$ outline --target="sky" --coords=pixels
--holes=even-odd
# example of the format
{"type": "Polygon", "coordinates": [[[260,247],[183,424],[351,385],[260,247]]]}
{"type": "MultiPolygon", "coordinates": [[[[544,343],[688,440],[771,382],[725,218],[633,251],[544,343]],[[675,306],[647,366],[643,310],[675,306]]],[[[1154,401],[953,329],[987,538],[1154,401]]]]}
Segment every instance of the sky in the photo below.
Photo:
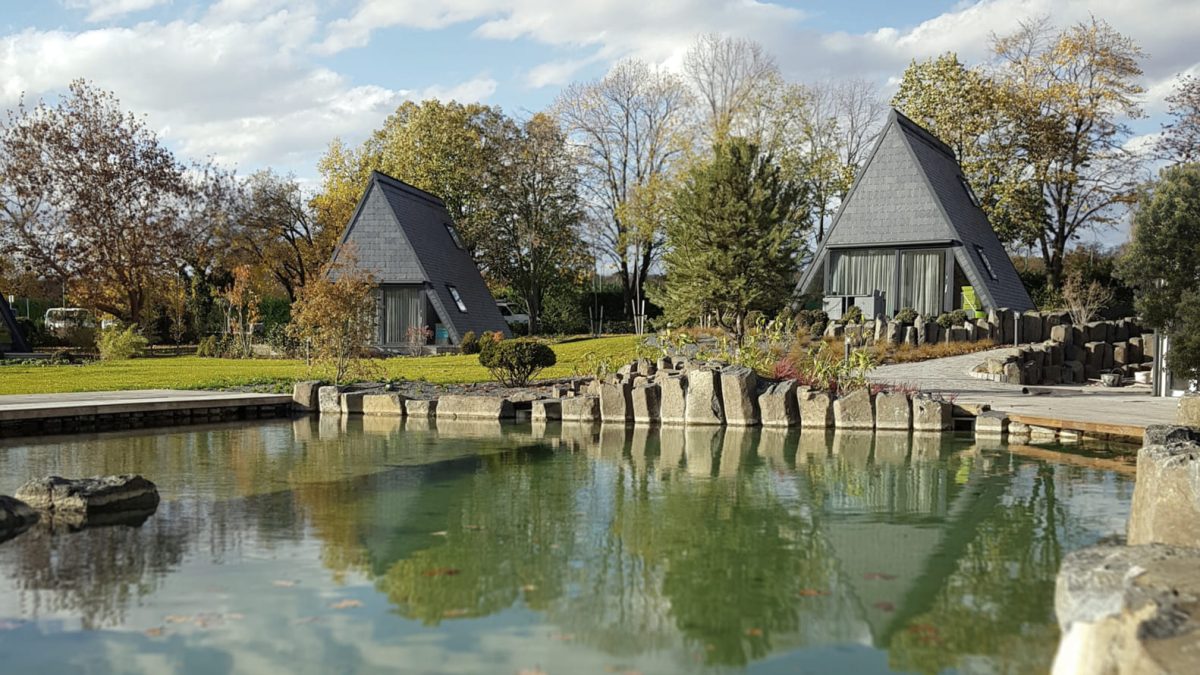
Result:
{"type": "Polygon", "coordinates": [[[788,79],[807,82],[856,77],[874,81],[888,97],[909,62],[953,50],[968,64],[986,60],[990,34],[1010,32],[1022,19],[1046,16],[1063,26],[1095,15],[1137,41],[1144,50],[1145,117],[1133,125],[1142,143],[1160,129],[1165,108],[1163,100],[1182,73],[1200,74],[1199,2],[1195,0],[843,0],[838,2],[789,0],[33,0],[0,0],[0,109],[13,107],[20,99],[55,98],[71,80],[82,77],[116,93],[126,107],[143,115],[177,153],[188,158],[212,158],[244,174],[269,166],[309,181],[317,177],[316,162],[335,136],[357,144],[403,100],[435,97],[496,104],[520,118],[550,105],[562,86],[572,81],[597,79],[620,58],[636,57],[673,69],[699,33],[714,32],[755,39],[771,51],[788,79]]]}

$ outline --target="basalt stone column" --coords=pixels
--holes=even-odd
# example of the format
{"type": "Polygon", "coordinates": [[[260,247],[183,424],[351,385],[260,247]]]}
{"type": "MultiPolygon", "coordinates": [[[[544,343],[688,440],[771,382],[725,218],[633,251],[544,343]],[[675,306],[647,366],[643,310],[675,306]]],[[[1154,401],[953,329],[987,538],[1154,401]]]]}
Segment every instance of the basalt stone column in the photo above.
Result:
{"type": "Polygon", "coordinates": [[[833,406],[834,424],[839,429],[873,429],[875,425],[875,418],[874,401],[869,390],[864,388],[849,393],[835,400],[833,406]]]}
{"type": "Polygon", "coordinates": [[[1128,545],[1135,545],[1157,543],[1200,548],[1200,430],[1189,427],[1151,426],[1146,431],[1145,445],[1138,453],[1137,476],[1128,526],[1128,545]]]}
{"type": "Polygon", "coordinates": [[[562,399],[561,416],[564,421],[579,421],[587,423],[593,423],[599,420],[600,409],[598,396],[584,395],[562,399]]]}
{"type": "Polygon", "coordinates": [[[633,421],[637,424],[647,425],[659,423],[660,415],[661,391],[658,384],[643,384],[632,389],[631,396],[633,421]]]}
{"type": "Polygon", "coordinates": [[[758,397],[759,411],[762,424],[769,427],[793,427],[798,425],[800,421],[800,416],[796,392],[796,382],[792,380],[786,380],[767,387],[758,397]]]}
{"type": "Polygon", "coordinates": [[[321,414],[340,414],[342,410],[341,405],[340,391],[338,387],[330,385],[318,387],[318,407],[321,414]]]}
{"type": "Polygon", "coordinates": [[[724,423],[724,413],[722,405],[721,384],[719,373],[709,369],[690,370],[687,375],[688,381],[686,396],[685,418],[688,425],[720,425],[724,423]]]}
{"type": "Polygon", "coordinates": [[[294,409],[299,411],[310,412],[317,412],[319,408],[318,392],[321,385],[320,381],[303,381],[294,383],[292,400],[294,409]]]}
{"type": "Polygon", "coordinates": [[[947,402],[923,396],[917,396],[912,399],[912,426],[914,431],[929,432],[937,432],[952,429],[952,405],[947,402]]]}
{"type": "Polygon", "coordinates": [[[875,428],[882,430],[909,430],[912,425],[912,407],[907,394],[900,392],[884,392],[877,395],[875,399],[875,428]]]}
{"type": "Polygon", "coordinates": [[[601,383],[599,396],[601,421],[607,423],[628,423],[632,418],[632,402],[631,398],[632,388],[630,381],[601,383]]]}
{"type": "Polygon", "coordinates": [[[720,390],[726,425],[734,426],[757,426],[760,422],[758,403],[758,378],[753,370],[744,366],[728,366],[720,370],[720,390]]]}
{"type": "Polygon", "coordinates": [[[833,426],[832,402],[832,396],[827,392],[804,389],[799,391],[797,397],[800,412],[802,429],[825,429],[833,426]]]}
{"type": "Polygon", "coordinates": [[[682,375],[675,375],[660,380],[660,419],[662,424],[676,424],[681,425],[686,423],[687,383],[686,377],[682,375]]]}

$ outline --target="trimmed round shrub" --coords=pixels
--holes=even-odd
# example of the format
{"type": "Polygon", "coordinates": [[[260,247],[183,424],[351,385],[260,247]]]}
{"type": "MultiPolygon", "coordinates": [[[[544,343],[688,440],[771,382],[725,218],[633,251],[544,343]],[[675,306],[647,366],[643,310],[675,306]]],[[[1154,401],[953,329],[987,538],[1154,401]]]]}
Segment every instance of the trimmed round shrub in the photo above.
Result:
{"type": "Polygon", "coordinates": [[[526,338],[498,341],[488,340],[482,341],[479,356],[479,363],[487,368],[496,380],[509,387],[523,387],[541,370],[556,364],[556,355],[550,347],[539,341],[526,338]]]}
{"type": "Polygon", "coordinates": [[[856,306],[852,306],[845,311],[841,320],[845,323],[862,323],[864,319],[863,313],[860,307],[856,306]]]}
{"type": "Polygon", "coordinates": [[[964,310],[959,309],[951,312],[944,313],[938,316],[936,321],[941,328],[946,329],[956,326],[960,326],[967,321],[968,317],[964,310]]]}
{"type": "Polygon", "coordinates": [[[795,315],[796,324],[800,331],[812,337],[820,337],[824,332],[828,324],[829,318],[825,311],[817,309],[807,310],[798,311],[795,315]]]}
{"type": "Polygon", "coordinates": [[[903,324],[911,324],[915,323],[917,317],[917,313],[915,309],[910,307],[906,307],[899,310],[895,316],[895,320],[903,324]]]}
{"type": "Polygon", "coordinates": [[[461,352],[464,354],[479,354],[481,347],[480,341],[474,331],[466,331],[462,336],[460,343],[461,352]]]}

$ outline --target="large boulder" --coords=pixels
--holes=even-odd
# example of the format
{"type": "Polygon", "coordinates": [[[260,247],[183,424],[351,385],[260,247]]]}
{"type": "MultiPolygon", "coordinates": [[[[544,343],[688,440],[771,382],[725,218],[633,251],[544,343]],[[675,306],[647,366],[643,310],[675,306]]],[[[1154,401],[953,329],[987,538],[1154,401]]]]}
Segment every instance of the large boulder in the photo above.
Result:
{"type": "Polygon", "coordinates": [[[1197,441],[1197,432],[1189,428],[1153,426],[1146,431],[1146,445],[1138,451],[1137,475],[1128,525],[1128,543],[1132,545],[1158,543],[1182,546],[1200,547],[1200,445],[1197,441]]]}
{"type": "Polygon", "coordinates": [[[685,417],[687,425],[720,425],[724,423],[724,416],[721,393],[721,383],[719,373],[713,370],[707,368],[688,371],[688,383],[686,395],[685,417]]]}
{"type": "Polygon", "coordinates": [[[759,412],[762,425],[770,427],[793,427],[798,425],[800,421],[800,416],[796,392],[797,386],[795,380],[785,380],[768,386],[758,397],[759,412]]]}
{"type": "Polygon", "coordinates": [[[515,414],[513,403],[507,398],[500,396],[444,395],[439,398],[436,415],[440,418],[496,420],[513,418],[515,414]]]}
{"type": "Polygon", "coordinates": [[[906,431],[912,428],[913,416],[913,407],[907,394],[903,392],[882,392],[875,397],[875,428],[883,430],[902,430],[906,431]]]}
{"type": "Polygon", "coordinates": [[[632,417],[635,424],[659,424],[661,397],[661,390],[659,385],[651,383],[634,387],[631,393],[632,417]]]}
{"type": "Polygon", "coordinates": [[[317,412],[319,409],[318,393],[322,382],[310,380],[293,383],[293,409],[306,412],[317,412]]]}
{"type": "Polygon", "coordinates": [[[599,398],[601,420],[606,423],[628,423],[632,418],[632,383],[626,380],[618,382],[605,382],[600,385],[599,398]]]}
{"type": "Polygon", "coordinates": [[[662,424],[684,424],[686,420],[687,378],[683,375],[673,375],[659,380],[660,392],[660,420],[662,424]]]}
{"type": "Polygon", "coordinates": [[[589,423],[593,423],[599,420],[600,412],[599,400],[598,396],[584,395],[562,399],[561,416],[564,421],[579,421],[589,423]]]}
{"type": "Polygon", "coordinates": [[[828,392],[803,389],[798,392],[797,399],[800,412],[802,429],[825,429],[833,426],[832,397],[828,392]]]}
{"type": "Polygon", "coordinates": [[[756,426],[760,424],[758,404],[758,378],[753,369],[745,366],[728,366],[720,370],[720,388],[722,403],[726,424],[732,426],[756,426]]]}
{"type": "Polygon", "coordinates": [[[49,476],[28,481],[17,490],[14,496],[33,508],[48,511],[67,511],[89,513],[107,511],[150,510],[156,508],[159,501],[159,495],[155,484],[139,475],[127,474],[76,479],[69,479],[56,476],[49,476]]]}
{"type": "Polygon", "coordinates": [[[869,390],[864,387],[844,395],[834,401],[833,408],[834,423],[837,429],[873,429],[875,425],[875,419],[874,400],[869,390]]]}
{"type": "Polygon", "coordinates": [[[0,495],[0,542],[5,541],[19,534],[38,521],[39,513],[32,507],[20,500],[9,496],[0,495]]]}
{"type": "Polygon", "coordinates": [[[388,393],[367,394],[362,397],[361,411],[366,416],[391,416],[396,417],[403,416],[405,412],[404,404],[406,397],[401,394],[392,392],[388,393]]]}
{"type": "Polygon", "coordinates": [[[1071,552],[1063,560],[1056,582],[1055,609],[1062,636],[1053,664],[1053,674],[1200,673],[1200,650],[1195,647],[1200,628],[1200,549],[1152,545],[1148,546],[1099,546],[1071,552]]]}
{"type": "Polygon", "coordinates": [[[952,404],[944,400],[919,395],[912,398],[912,427],[914,431],[927,432],[938,432],[951,429],[953,425],[952,416],[952,404]]]}

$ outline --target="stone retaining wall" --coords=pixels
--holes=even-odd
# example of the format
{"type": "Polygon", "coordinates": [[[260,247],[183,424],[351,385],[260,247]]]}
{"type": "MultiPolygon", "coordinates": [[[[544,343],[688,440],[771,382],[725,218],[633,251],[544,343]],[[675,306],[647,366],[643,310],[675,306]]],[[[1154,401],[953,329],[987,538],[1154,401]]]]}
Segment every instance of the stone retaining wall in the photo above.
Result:
{"type": "Polygon", "coordinates": [[[1083,384],[1100,378],[1101,374],[1115,372],[1125,379],[1136,377],[1137,373],[1150,370],[1153,359],[1153,334],[1144,332],[1134,319],[1094,322],[1075,327],[1057,313],[1029,313],[1022,316],[1022,324],[1029,324],[1024,335],[1041,337],[1022,341],[1030,343],[1009,350],[1001,355],[990,357],[971,371],[973,376],[997,382],[1025,385],[1083,384]]]}
{"type": "MultiPolygon", "coordinates": [[[[776,381],[762,380],[748,367],[667,358],[658,363],[642,360],[628,364],[602,381],[579,382],[549,390],[544,398],[530,402],[530,419],[641,426],[662,425],[747,427],[751,426],[862,429],[910,430],[938,432],[952,429],[953,404],[936,397],[859,389],[837,399],[826,392],[813,391],[792,380],[776,381]]],[[[499,396],[446,395],[436,400],[405,399],[397,393],[351,393],[317,383],[297,383],[294,397],[297,408],[337,415],[354,414],[497,420],[516,417],[513,403],[499,396]]]]}

